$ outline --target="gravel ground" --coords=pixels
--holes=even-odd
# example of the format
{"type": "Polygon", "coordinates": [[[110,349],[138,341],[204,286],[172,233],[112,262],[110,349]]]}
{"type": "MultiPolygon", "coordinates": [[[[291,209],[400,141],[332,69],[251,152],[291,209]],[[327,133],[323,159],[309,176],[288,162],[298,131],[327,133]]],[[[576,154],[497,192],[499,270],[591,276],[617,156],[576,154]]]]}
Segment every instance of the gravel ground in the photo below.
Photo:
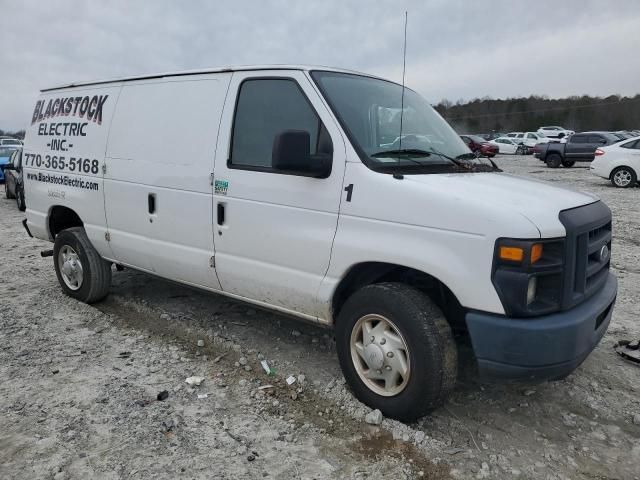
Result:
{"type": "Polygon", "coordinates": [[[617,357],[611,345],[620,338],[640,338],[638,315],[640,276],[640,189],[617,189],[581,168],[551,170],[532,157],[504,156],[496,160],[505,171],[597,194],[614,210],[613,266],[621,285],[611,327],[599,346],[576,372],[563,381],[536,385],[492,385],[478,382],[468,357],[461,370],[457,388],[446,405],[412,425],[385,419],[380,427],[368,426],[363,418],[370,411],[351,396],[339,370],[332,332],[214,295],[202,293],[130,270],[115,272],[109,298],[91,307],[64,296],[57,284],[51,258],[40,258],[39,251],[52,246],[25,236],[14,200],[0,199],[0,288],[3,292],[0,326],[0,478],[230,478],[457,478],[632,479],[640,477],[640,368],[617,357]],[[200,386],[189,386],[184,379],[194,375],[205,377],[200,386]],[[265,358],[276,374],[268,376],[259,364],[265,358]],[[284,380],[292,374],[297,380],[290,387],[284,380]],[[156,400],[161,391],[168,391],[168,399],[156,400]]]}

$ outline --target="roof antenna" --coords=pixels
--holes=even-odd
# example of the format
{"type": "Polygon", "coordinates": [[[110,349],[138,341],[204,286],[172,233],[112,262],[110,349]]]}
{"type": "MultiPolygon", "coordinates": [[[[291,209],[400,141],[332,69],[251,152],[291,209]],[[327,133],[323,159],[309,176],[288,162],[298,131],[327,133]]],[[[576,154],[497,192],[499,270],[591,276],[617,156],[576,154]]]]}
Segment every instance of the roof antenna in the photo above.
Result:
{"type": "Polygon", "coordinates": [[[403,122],[404,104],[405,82],[406,60],[406,45],[407,31],[408,13],[409,12],[405,11],[404,39],[403,54],[403,62],[402,85],[401,106],[400,129],[400,134],[399,149],[402,150],[402,138],[403,122]]]}

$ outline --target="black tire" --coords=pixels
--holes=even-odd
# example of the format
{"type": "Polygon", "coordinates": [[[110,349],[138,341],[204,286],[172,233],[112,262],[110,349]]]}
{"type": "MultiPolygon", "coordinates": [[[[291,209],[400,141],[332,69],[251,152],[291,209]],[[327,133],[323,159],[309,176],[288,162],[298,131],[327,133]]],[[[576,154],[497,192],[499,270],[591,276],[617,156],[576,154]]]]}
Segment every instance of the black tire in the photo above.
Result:
{"type": "Polygon", "coordinates": [[[9,199],[13,199],[15,197],[9,191],[8,182],[6,178],[5,177],[4,186],[5,194],[5,198],[9,199]]]}
{"type": "Polygon", "coordinates": [[[522,146],[518,146],[515,153],[517,155],[522,155],[524,154],[524,150],[522,146]]]}
{"type": "Polygon", "coordinates": [[[625,166],[621,166],[613,170],[610,177],[611,182],[615,187],[620,188],[628,188],[636,185],[637,181],[637,175],[635,171],[630,167],[625,166]],[[624,174],[624,178],[625,177],[629,179],[629,183],[624,184],[618,180],[617,174],[624,174]]]}
{"type": "Polygon", "coordinates": [[[380,409],[386,416],[403,421],[413,421],[442,404],[455,385],[457,374],[457,349],[450,327],[443,314],[430,298],[415,288],[399,283],[381,283],[367,286],[357,291],[347,300],[339,314],[336,324],[337,353],[345,377],[355,396],[370,407],[380,409]],[[408,348],[410,368],[407,383],[403,390],[393,396],[380,395],[368,387],[359,376],[351,356],[351,334],[359,319],[369,314],[382,315],[393,322],[404,338],[408,348]]]}
{"type": "Polygon", "coordinates": [[[562,163],[562,158],[559,154],[553,153],[547,156],[545,161],[548,167],[551,168],[559,168],[562,163]]]}
{"type": "Polygon", "coordinates": [[[15,195],[17,206],[20,211],[25,211],[26,209],[26,205],[24,195],[24,188],[19,186],[16,186],[16,195],[15,195]]]}
{"type": "Polygon", "coordinates": [[[111,264],[102,259],[90,242],[83,227],[74,227],[62,231],[56,236],[54,244],[54,264],[57,278],[65,294],[86,303],[94,303],[104,298],[108,293],[111,281],[111,264]],[[83,279],[78,289],[74,290],[67,285],[63,279],[59,260],[60,250],[65,246],[69,246],[76,252],[82,265],[83,279]]]}
{"type": "Polygon", "coordinates": [[[562,164],[565,168],[570,168],[574,166],[575,162],[576,161],[564,160],[563,159],[562,164]]]}

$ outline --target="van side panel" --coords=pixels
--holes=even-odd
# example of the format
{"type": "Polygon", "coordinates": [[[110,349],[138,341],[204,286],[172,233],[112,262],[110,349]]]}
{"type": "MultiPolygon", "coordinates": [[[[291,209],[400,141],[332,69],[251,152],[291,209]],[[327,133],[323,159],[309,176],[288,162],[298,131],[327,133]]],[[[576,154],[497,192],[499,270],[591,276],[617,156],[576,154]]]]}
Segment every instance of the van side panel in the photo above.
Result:
{"type": "Polygon", "coordinates": [[[28,227],[37,238],[53,240],[48,223],[49,214],[55,206],[67,207],[74,211],[82,221],[89,239],[101,255],[110,257],[111,253],[105,237],[106,228],[104,210],[102,169],[108,134],[120,87],[113,85],[65,89],[48,92],[40,96],[35,105],[26,134],[23,160],[28,227]]]}
{"type": "Polygon", "coordinates": [[[209,266],[210,257],[214,255],[212,220],[212,191],[210,181],[221,114],[231,74],[220,74],[130,82],[123,86],[113,124],[106,155],[107,171],[105,178],[106,210],[112,248],[117,259],[123,263],[172,279],[216,289],[220,288],[214,269],[209,266]]]}

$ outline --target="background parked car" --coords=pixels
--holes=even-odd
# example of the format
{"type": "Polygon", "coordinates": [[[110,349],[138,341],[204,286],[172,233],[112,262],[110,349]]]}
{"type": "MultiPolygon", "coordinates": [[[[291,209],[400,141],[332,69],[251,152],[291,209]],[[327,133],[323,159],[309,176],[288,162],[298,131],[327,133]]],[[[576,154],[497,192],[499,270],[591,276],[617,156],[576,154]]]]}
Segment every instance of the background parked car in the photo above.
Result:
{"type": "Polygon", "coordinates": [[[481,137],[476,135],[460,135],[461,138],[473,153],[479,152],[480,155],[485,156],[491,158],[495,156],[498,152],[498,147],[485,140],[481,137]]]}
{"type": "Polygon", "coordinates": [[[640,136],[626,140],[607,146],[597,148],[595,152],[595,158],[590,167],[590,171],[594,174],[610,180],[614,186],[621,188],[626,188],[636,185],[640,171],[640,136]]]}
{"type": "Polygon", "coordinates": [[[547,143],[552,140],[543,135],[536,132],[512,132],[516,135],[508,134],[508,136],[514,140],[519,144],[524,145],[529,148],[524,152],[528,154],[533,153],[533,149],[536,144],[541,143],[547,143]]]}
{"type": "Polygon", "coordinates": [[[518,145],[516,141],[511,138],[505,137],[501,137],[490,141],[489,143],[498,147],[499,153],[512,154],[524,154],[526,147],[522,145],[518,145]]]}
{"type": "Polygon", "coordinates": [[[594,159],[596,148],[616,143],[620,141],[618,137],[609,132],[581,132],[570,136],[565,143],[555,143],[539,144],[535,146],[535,156],[541,160],[546,162],[550,168],[557,168],[561,165],[567,167],[571,167],[577,162],[589,162],[594,159]]]}
{"type": "Polygon", "coordinates": [[[487,141],[489,141],[500,137],[505,136],[505,134],[501,132],[493,132],[489,133],[485,133],[479,134],[477,135],[487,141]]]}
{"type": "Polygon", "coordinates": [[[541,126],[537,131],[537,133],[541,134],[549,138],[562,138],[566,137],[575,133],[574,131],[565,129],[559,126],[541,126]]]}
{"type": "Polygon", "coordinates": [[[0,146],[22,146],[23,144],[24,143],[20,140],[12,137],[0,137],[0,146]]]}
{"type": "Polygon", "coordinates": [[[8,162],[9,163],[10,158],[13,153],[18,147],[14,146],[4,146],[0,145],[0,182],[4,182],[4,169],[8,162]]]}
{"type": "Polygon", "coordinates": [[[628,131],[622,130],[619,131],[611,132],[612,133],[621,140],[625,140],[638,136],[628,131]]]}
{"type": "Polygon", "coordinates": [[[22,148],[18,148],[13,153],[8,164],[6,165],[4,170],[5,182],[5,195],[7,199],[15,198],[17,203],[18,209],[22,211],[26,210],[22,166],[22,148]]]}

